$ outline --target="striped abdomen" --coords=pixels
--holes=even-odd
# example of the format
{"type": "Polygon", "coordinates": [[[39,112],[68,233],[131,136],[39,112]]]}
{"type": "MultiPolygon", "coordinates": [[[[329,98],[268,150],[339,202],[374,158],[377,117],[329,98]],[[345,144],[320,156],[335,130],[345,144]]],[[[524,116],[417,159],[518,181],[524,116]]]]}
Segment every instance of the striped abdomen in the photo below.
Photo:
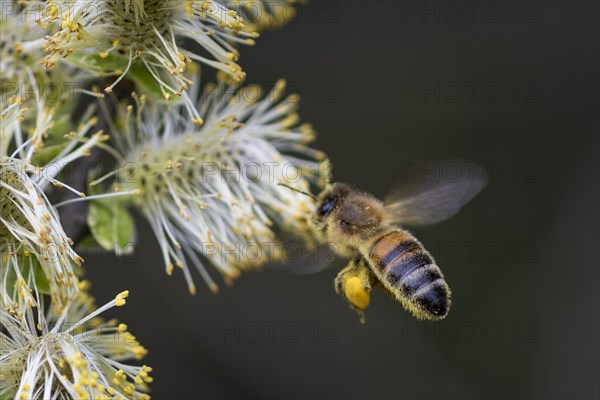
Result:
{"type": "Polygon", "coordinates": [[[396,294],[409,311],[419,318],[440,319],[447,315],[450,305],[450,291],[439,268],[435,263],[431,256],[413,236],[401,230],[394,230],[377,239],[373,244],[369,253],[369,259],[373,268],[386,287],[396,294]]]}

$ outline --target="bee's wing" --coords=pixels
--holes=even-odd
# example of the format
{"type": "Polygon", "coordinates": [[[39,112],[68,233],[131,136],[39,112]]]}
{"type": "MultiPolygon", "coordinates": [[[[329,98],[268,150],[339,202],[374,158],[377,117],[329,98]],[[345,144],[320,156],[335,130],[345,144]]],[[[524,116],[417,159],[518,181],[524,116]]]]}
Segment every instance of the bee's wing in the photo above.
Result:
{"type": "Polygon", "coordinates": [[[432,224],[448,219],[457,213],[461,208],[481,191],[487,184],[485,173],[473,174],[471,169],[471,173],[465,173],[452,182],[443,182],[424,185],[417,191],[411,191],[405,188],[399,188],[394,190],[383,200],[390,219],[390,223],[412,226],[418,226],[432,224]]]}
{"type": "Polygon", "coordinates": [[[269,263],[266,268],[271,270],[284,271],[299,275],[306,275],[320,272],[330,267],[337,258],[334,252],[328,244],[317,244],[309,246],[296,238],[292,238],[286,237],[281,243],[283,260],[269,263]]]}

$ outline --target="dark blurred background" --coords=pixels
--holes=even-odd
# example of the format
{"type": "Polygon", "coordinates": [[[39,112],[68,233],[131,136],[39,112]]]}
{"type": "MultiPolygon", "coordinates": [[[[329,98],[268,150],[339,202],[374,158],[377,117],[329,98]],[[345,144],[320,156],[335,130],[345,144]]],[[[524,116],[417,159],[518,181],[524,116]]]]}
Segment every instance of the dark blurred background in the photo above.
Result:
{"type": "Polygon", "coordinates": [[[312,1],[283,30],[264,34],[253,48],[243,48],[241,61],[251,81],[269,86],[282,76],[302,95],[301,116],[320,133],[315,146],[327,152],[334,164],[334,177],[382,197],[393,184],[423,167],[423,160],[434,161],[431,174],[443,174],[446,160],[474,160],[487,166],[493,177],[490,185],[455,217],[434,227],[413,231],[435,256],[453,290],[453,307],[447,319],[438,323],[418,323],[397,302],[375,291],[364,326],[333,289],[333,278],[344,263],[318,274],[301,276],[279,271],[249,272],[216,296],[201,288],[195,297],[189,296],[181,273],[169,278],[164,272],[159,251],[147,225],[140,225],[138,240],[144,244],[133,256],[117,259],[110,255],[87,258],[87,272],[100,305],[127,287],[132,293],[127,306],[110,312],[126,323],[150,352],[144,362],[154,367],[153,398],[598,398],[599,394],[599,59],[599,3],[594,1],[419,2],[411,1],[312,1]]]}

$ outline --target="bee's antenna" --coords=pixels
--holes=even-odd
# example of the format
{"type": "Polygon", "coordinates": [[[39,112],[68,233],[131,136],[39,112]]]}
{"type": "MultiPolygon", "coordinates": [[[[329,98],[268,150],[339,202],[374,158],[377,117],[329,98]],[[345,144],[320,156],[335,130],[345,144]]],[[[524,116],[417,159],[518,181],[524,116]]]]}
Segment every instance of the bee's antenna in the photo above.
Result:
{"type": "Polygon", "coordinates": [[[318,200],[317,197],[310,193],[296,189],[287,185],[280,183],[277,184],[280,186],[282,186],[287,188],[291,190],[302,194],[310,197],[315,200],[318,200]]]}

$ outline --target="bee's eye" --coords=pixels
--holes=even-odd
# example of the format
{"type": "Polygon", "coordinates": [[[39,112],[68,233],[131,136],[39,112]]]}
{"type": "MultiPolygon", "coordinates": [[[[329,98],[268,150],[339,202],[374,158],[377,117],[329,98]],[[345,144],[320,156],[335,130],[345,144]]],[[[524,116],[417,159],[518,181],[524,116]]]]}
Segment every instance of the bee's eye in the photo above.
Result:
{"type": "Polygon", "coordinates": [[[331,197],[326,197],[322,202],[318,209],[318,213],[321,217],[325,216],[331,212],[335,207],[338,201],[338,197],[336,196],[329,196],[331,197]]]}

